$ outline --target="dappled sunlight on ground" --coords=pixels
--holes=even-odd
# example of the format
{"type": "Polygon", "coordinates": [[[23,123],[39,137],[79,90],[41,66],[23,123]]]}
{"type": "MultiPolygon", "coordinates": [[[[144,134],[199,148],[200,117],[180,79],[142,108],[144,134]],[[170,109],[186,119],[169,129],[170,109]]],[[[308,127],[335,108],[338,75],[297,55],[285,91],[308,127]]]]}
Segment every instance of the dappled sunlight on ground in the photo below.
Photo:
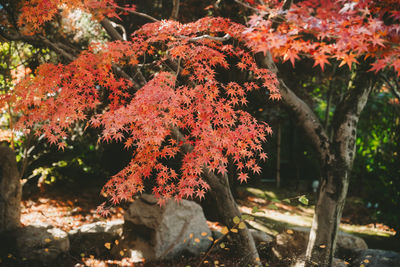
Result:
{"type": "MultiPolygon", "coordinates": [[[[294,200],[290,203],[280,202],[276,199],[272,200],[268,199],[268,195],[259,189],[247,188],[246,191],[253,195],[243,197],[238,203],[240,204],[240,209],[242,213],[250,214],[254,216],[255,220],[248,223],[258,229],[274,235],[290,227],[311,227],[314,211],[314,206],[309,206],[298,204],[294,200]],[[257,212],[254,213],[253,207],[257,205],[257,212]]],[[[349,223],[341,223],[340,228],[342,231],[360,234],[373,235],[385,237],[395,236],[396,231],[381,223],[361,225],[352,224],[347,217],[344,221],[349,223]]],[[[272,197],[276,198],[275,193],[272,197]]]]}
{"type": "MultiPolygon", "coordinates": [[[[83,225],[99,221],[122,219],[125,210],[121,207],[111,207],[111,217],[104,218],[95,212],[97,207],[103,200],[99,194],[100,189],[83,189],[79,192],[72,190],[42,192],[22,201],[22,208],[21,225],[38,225],[50,224],[67,232],[83,225]]],[[[253,227],[272,235],[276,235],[293,227],[311,227],[314,210],[314,205],[302,205],[295,196],[289,194],[285,196],[282,192],[274,193],[269,190],[268,194],[257,188],[246,195],[241,195],[237,202],[242,213],[251,215],[255,219],[247,222],[253,227]],[[285,197],[291,198],[289,202],[285,197]]],[[[361,235],[369,235],[372,239],[383,238],[377,244],[378,248],[391,236],[395,234],[394,230],[380,223],[361,225],[352,224],[353,216],[347,216],[341,226],[341,230],[361,235]]],[[[111,260],[92,255],[80,255],[79,259],[68,254],[66,260],[75,263],[70,266],[134,266],[127,254],[121,260],[111,260]]],[[[227,250],[222,252],[218,250],[210,256],[211,261],[203,266],[213,266],[213,261],[220,261],[219,266],[229,266],[228,262],[235,262],[227,250]]],[[[182,266],[198,262],[199,258],[187,259],[174,260],[174,264],[180,262],[182,266]]],[[[219,231],[224,227],[221,223],[207,221],[210,230],[219,231]]],[[[153,266],[172,266],[167,262],[160,262],[153,266]]],[[[135,266],[148,266],[143,263],[135,263],[135,266]]]]}
{"type": "MultiPolygon", "coordinates": [[[[49,195],[45,196],[39,197],[34,200],[30,199],[22,201],[21,218],[21,225],[37,225],[50,224],[67,232],[84,224],[92,223],[98,221],[103,221],[107,219],[96,213],[97,203],[93,202],[93,197],[89,198],[85,195],[77,196],[72,196],[62,199],[58,196],[49,195]]],[[[122,219],[123,215],[123,209],[120,207],[113,207],[111,210],[111,216],[106,220],[122,219]]]]}

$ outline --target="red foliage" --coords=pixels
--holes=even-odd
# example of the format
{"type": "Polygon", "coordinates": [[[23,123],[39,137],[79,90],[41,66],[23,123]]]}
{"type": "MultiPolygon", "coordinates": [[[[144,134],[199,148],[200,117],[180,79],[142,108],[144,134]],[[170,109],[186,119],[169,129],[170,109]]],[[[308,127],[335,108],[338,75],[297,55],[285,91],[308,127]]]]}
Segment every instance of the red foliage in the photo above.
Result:
{"type": "MultiPolygon", "coordinates": [[[[28,78],[21,82],[6,100],[15,102],[15,108],[25,114],[18,123],[19,128],[36,129],[38,134],[44,133],[50,142],[63,147],[68,128],[77,121],[86,120],[89,126],[100,127],[102,131],[101,141],[117,140],[123,142],[127,148],[134,147],[135,152],[130,163],[104,186],[104,190],[114,204],[144,190],[143,179],[155,175],[157,184],[153,193],[166,198],[202,197],[209,186],[201,177],[204,167],[220,175],[227,171],[228,157],[232,158],[240,173],[238,177],[241,182],[247,180],[249,171],[259,174],[260,170],[256,160],[267,158],[260,145],[271,130],[266,124],[257,122],[250,114],[239,109],[247,103],[246,94],[261,87],[267,88],[271,99],[280,99],[275,76],[267,70],[258,68],[251,51],[271,52],[274,57],[292,63],[304,56],[310,56],[322,69],[333,60],[340,61],[339,66],[346,65],[350,68],[367,57],[377,58],[370,70],[378,71],[390,66],[400,74],[399,31],[400,1],[344,0],[306,0],[292,5],[289,10],[282,10],[282,1],[271,0],[259,7],[259,14],[252,17],[248,28],[226,19],[207,17],[193,23],[181,24],[175,21],[163,21],[145,25],[133,35],[131,40],[94,45],[68,65],[45,64],[39,67],[34,78],[28,78]],[[150,58],[156,67],[150,80],[141,89],[134,91],[131,81],[118,77],[113,71],[113,64],[123,68],[127,65],[134,66],[145,59],[150,58]],[[250,73],[249,82],[242,84],[235,81],[223,83],[216,78],[216,67],[228,69],[234,67],[250,73]],[[185,144],[190,144],[194,149],[183,157],[181,170],[175,170],[161,163],[162,159],[173,158],[185,144]],[[171,131],[175,127],[185,132],[185,143],[171,139],[171,131]],[[101,113],[93,115],[101,100],[100,94],[108,99],[102,104],[108,104],[101,113]],[[216,36],[222,36],[227,34],[235,41],[224,43],[214,40],[216,36]],[[178,67],[164,69],[164,65],[171,66],[171,62],[178,67]],[[230,62],[238,62],[231,67],[230,62]]],[[[34,33],[39,30],[43,24],[52,19],[61,5],[67,8],[84,8],[95,14],[95,18],[100,19],[104,16],[117,16],[115,3],[111,0],[96,1],[92,0],[32,0],[23,5],[19,22],[27,32],[34,33]]]]}
{"type": "Polygon", "coordinates": [[[359,60],[363,60],[367,57],[375,57],[377,61],[372,66],[371,70],[378,71],[386,67],[392,67],[400,76],[399,60],[400,4],[398,0],[375,1],[369,0],[360,0],[356,1],[344,0],[339,1],[331,0],[318,1],[312,0],[306,0],[292,5],[288,11],[282,11],[280,6],[271,6],[260,8],[260,15],[253,16],[250,22],[250,26],[247,32],[247,37],[252,40],[253,48],[258,51],[271,51],[275,58],[282,58],[283,61],[290,60],[292,64],[302,55],[312,57],[315,62],[314,66],[319,65],[323,71],[325,65],[331,60],[338,60],[341,66],[347,65],[351,70],[353,63],[357,64],[359,60]],[[274,19],[282,15],[285,19],[275,28],[274,19]]]}
{"type": "Polygon", "coordinates": [[[44,134],[50,142],[63,147],[68,128],[77,121],[87,120],[89,126],[102,128],[101,141],[108,142],[112,140],[124,142],[127,148],[134,147],[134,154],[130,163],[104,186],[104,191],[114,203],[128,199],[144,190],[143,180],[155,175],[157,185],[154,189],[154,194],[165,198],[202,197],[209,186],[201,177],[205,167],[217,174],[227,173],[228,156],[233,158],[240,171],[239,180],[246,181],[248,170],[259,174],[260,168],[256,162],[257,158],[265,159],[261,144],[271,130],[267,124],[258,122],[248,113],[240,110],[240,106],[247,103],[246,94],[263,86],[267,88],[272,99],[280,99],[275,76],[267,70],[258,68],[255,61],[243,42],[242,33],[245,27],[222,18],[206,18],[184,25],[174,21],[164,21],[146,25],[134,34],[130,41],[94,45],[67,66],[46,64],[39,67],[34,77],[25,79],[13,92],[18,96],[14,107],[25,115],[18,122],[18,127],[28,129],[35,128],[37,134],[44,134]],[[130,81],[117,77],[112,71],[113,64],[126,65],[137,65],[145,56],[154,58],[158,65],[172,61],[183,63],[176,71],[159,71],[141,88],[134,92],[130,81]],[[242,84],[235,82],[223,83],[216,79],[215,67],[230,68],[228,60],[238,60],[240,69],[252,72],[253,81],[242,84]],[[194,149],[183,157],[180,172],[160,163],[162,159],[174,158],[184,144],[190,144],[194,149]],[[205,34],[212,36],[229,34],[239,45],[226,44],[206,38],[194,41],[190,39],[205,34]],[[101,113],[88,117],[89,111],[95,111],[100,101],[100,91],[107,96],[108,106],[101,113]],[[171,129],[175,127],[186,133],[185,143],[171,139],[171,129]]]}

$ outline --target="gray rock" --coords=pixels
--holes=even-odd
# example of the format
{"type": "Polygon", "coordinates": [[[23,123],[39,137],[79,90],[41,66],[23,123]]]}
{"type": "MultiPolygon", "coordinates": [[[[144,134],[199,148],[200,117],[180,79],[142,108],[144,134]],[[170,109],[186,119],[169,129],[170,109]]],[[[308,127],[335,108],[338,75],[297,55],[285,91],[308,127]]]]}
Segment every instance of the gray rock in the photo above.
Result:
{"type": "Polygon", "coordinates": [[[250,232],[255,242],[256,246],[263,245],[269,246],[270,245],[273,243],[274,239],[273,237],[269,235],[264,232],[254,229],[249,229],[250,232]]]}
{"type": "Polygon", "coordinates": [[[124,216],[125,221],[123,233],[123,238],[120,244],[113,249],[113,254],[117,256],[120,252],[131,254],[132,251],[140,251],[146,260],[154,260],[171,259],[183,254],[198,255],[202,252],[206,251],[211,245],[212,241],[207,238],[213,235],[209,229],[202,210],[200,206],[193,201],[181,200],[179,203],[173,200],[169,200],[161,207],[157,204],[157,200],[151,195],[144,194],[141,198],[132,203],[129,207],[124,216]]]}
{"type": "Polygon", "coordinates": [[[16,247],[17,253],[21,258],[25,258],[28,260],[39,261],[43,263],[44,265],[49,264],[55,260],[59,255],[68,251],[70,247],[69,239],[68,238],[68,234],[60,229],[53,227],[49,225],[45,227],[43,226],[30,225],[23,228],[20,228],[15,231],[14,234],[16,242],[16,247]]]}
{"type": "Polygon", "coordinates": [[[212,231],[212,236],[214,239],[215,240],[216,240],[222,237],[223,235],[220,231],[216,230],[212,230],[211,233],[212,231]]]}
{"type": "MultiPolygon", "coordinates": [[[[275,243],[273,247],[273,252],[275,256],[279,259],[292,258],[292,259],[304,254],[307,247],[308,240],[310,232],[310,228],[300,227],[295,227],[290,229],[294,232],[292,233],[284,232],[276,236],[275,243]]],[[[337,239],[337,246],[335,254],[338,258],[347,258],[351,254],[357,249],[368,249],[366,242],[361,238],[347,233],[339,232],[337,239]]]]}
{"type": "Polygon", "coordinates": [[[359,267],[363,263],[365,267],[391,267],[400,266],[400,253],[392,251],[381,250],[375,249],[368,249],[364,250],[357,250],[354,255],[354,259],[352,262],[351,266],[355,266],[359,267]]]}
{"type": "Polygon", "coordinates": [[[14,151],[9,148],[4,146],[0,146],[0,233],[10,230],[17,229],[20,225],[20,216],[21,191],[21,185],[17,167],[15,155],[14,151]]]}
{"type": "MultiPolygon", "coordinates": [[[[349,263],[343,260],[337,258],[333,258],[332,264],[331,267],[349,267],[349,263]]],[[[305,267],[306,265],[304,259],[304,255],[300,256],[295,262],[292,263],[288,266],[295,267],[305,267]]]]}
{"type": "Polygon", "coordinates": [[[349,265],[349,263],[341,259],[335,258],[334,258],[332,263],[332,267],[348,267],[349,265]]]}
{"type": "Polygon", "coordinates": [[[108,250],[105,244],[108,243],[112,244],[113,243],[122,236],[123,220],[113,220],[115,221],[97,222],[93,223],[84,225],[76,229],[72,230],[68,233],[71,244],[71,254],[75,255],[79,255],[82,253],[89,254],[104,255],[108,250]]]}

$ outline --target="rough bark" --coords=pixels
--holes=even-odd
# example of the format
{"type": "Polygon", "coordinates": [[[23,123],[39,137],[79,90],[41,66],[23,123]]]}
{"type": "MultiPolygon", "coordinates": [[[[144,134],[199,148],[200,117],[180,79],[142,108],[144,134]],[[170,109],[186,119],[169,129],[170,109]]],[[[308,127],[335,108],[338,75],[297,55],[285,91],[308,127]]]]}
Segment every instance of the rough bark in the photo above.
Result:
{"type": "Polygon", "coordinates": [[[322,162],[322,176],[320,189],[308,245],[306,255],[306,266],[331,266],[336,245],[336,238],[345,201],[348,189],[349,181],[349,176],[355,156],[357,126],[360,115],[368,100],[369,95],[372,90],[373,84],[358,83],[356,88],[350,88],[348,93],[337,107],[333,120],[333,125],[334,136],[330,148],[330,154],[326,162],[322,162]]]}
{"type": "Polygon", "coordinates": [[[0,146],[0,232],[3,232],[15,229],[20,226],[20,214],[21,192],[21,186],[17,166],[14,152],[9,148],[4,146],[0,146]]]}

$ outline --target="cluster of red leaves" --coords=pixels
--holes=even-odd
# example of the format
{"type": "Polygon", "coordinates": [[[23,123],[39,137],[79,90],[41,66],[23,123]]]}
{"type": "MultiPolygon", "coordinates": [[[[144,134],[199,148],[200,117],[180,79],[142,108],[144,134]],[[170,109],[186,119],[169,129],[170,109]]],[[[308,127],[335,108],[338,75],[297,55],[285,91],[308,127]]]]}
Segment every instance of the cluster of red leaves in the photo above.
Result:
{"type": "Polygon", "coordinates": [[[104,192],[115,203],[127,199],[144,190],[143,180],[152,176],[156,179],[155,195],[164,197],[160,202],[172,197],[179,199],[186,197],[203,197],[209,186],[201,177],[205,167],[219,175],[227,172],[228,158],[232,158],[238,171],[240,181],[246,181],[249,172],[259,173],[261,169],[257,164],[258,159],[267,159],[261,145],[271,129],[267,124],[258,122],[248,113],[239,108],[247,103],[246,94],[261,87],[266,87],[271,99],[280,99],[275,76],[267,70],[258,68],[254,59],[243,41],[243,26],[221,18],[205,18],[193,23],[183,24],[173,21],[163,21],[146,25],[133,35],[132,40],[123,42],[111,42],[105,45],[95,45],[67,66],[46,64],[39,67],[34,78],[27,78],[15,88],[15,108],[24,113],[18,125],[22,128],[36,128],[38,134],[44,133],[51,143],[57,143],[61,148],[67,131],[74,122],[87,119],[90,126],[102,128],[101,140],[107,142],[113,140],[124,142],[127,148],[134,147],[134,154],[130,163],[104,186],[104,192]],[[155,72],[151,80],[138,90],[134,90],[130,81],[118,78],[112,72],[113,65],[132,66],[145,59],[151,59],[161,70],[163,65],[176,64],[178,69],[155,72]],[[215,70],[218,66],[227,69],[233,60],[238,61],[236,68],[251,72],[253,80],[243,84],[236,82],[222,83],[216,77],[215,70]],[[165,159],[173,158],[186,144],[194,148],[183,157],[179,171],[160,163],[165,159]],[[238,45],[226,44],[208,38],[192,39],[206,34],[212,36],[230,35],[238,45]],[[172,138],[171,131],[176,128],[185,132],[185,141],[178,142],[172,138]],[[89,111],[93,112],[103,98],[108,105],[100,114],[88,117],[89,111]]]}
{"type": "Polygon", "coordinates": [[[292,5],[290,9],[282,12],[281,5],[268,5],[260,9],[260,13],[252,17],[247,35],[252,41],[254,48],[258,51],[271,51],[272,55],[285,61],[290,61],[293,65],[300,56],[308,56],[314,59],[314,66],[319,65],[323,71],[325,64],[330,64],[330,60],[336,60],[340,62],[339,66],[347,65],[350,69],[353,63],[357,63],[364,58],[372,57],[377,59],[370,70],[378,71],[391,66],[400,76],[400,51],[399,47],[400,37],[400,5],[399,1],[389,0],[383,1],[361,0],[356,1],[344,0],[339,1],[327,0],[322,1],[308,0],[292,5]],[[284,20],[275,28],[275,22],[279,17],[284,20]]]}
{"type": "MultiPolygon", "coordinates": [[[[96,19],[100,20],[105,17],[118,17],[116,10],[117,5],[114,0],[31,0],[25,2],[21,8],[21,14],[18,20],[18,24],[23,30],[23,34],[34,34],[40,31],[44,24],[53,20],[55,15],[61,10],[68,11],[71,9],[80,9],[85,10],[94,14],[96,19]]],[[[128,5],[122,8],[122,10],[134,10],[136,6],[128,5]]]]}

